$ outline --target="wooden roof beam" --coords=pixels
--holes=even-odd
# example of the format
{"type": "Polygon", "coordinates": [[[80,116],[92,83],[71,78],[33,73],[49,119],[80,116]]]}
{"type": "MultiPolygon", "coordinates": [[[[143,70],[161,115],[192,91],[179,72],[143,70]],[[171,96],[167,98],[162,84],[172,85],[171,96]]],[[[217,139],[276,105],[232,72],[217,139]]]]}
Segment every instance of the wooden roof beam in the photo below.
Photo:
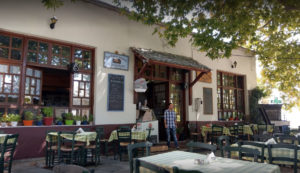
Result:
{"type": "Polygon", "coordinates": [[[192,81],[189,85],[189,87],[193,87],[194,83],[195,85],[196,83],[203,75],[207,73],[206,71],[202,71],[202,72],[198,74],[196,78],[195,77],[194,81],[192,81]]]}

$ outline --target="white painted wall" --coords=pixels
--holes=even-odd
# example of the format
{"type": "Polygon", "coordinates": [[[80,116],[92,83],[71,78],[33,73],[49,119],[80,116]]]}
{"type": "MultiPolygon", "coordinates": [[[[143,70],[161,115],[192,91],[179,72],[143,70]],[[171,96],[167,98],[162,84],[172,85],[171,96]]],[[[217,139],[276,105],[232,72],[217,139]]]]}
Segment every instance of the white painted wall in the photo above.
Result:
{"type": "MultiPolygon", "coordinates": [[[[187,39],[180,40],[175,48],[169,48],[164,45],[157,35],[152,35],[153,28],[128,20],[126,16],[121,16],[117,13],[97,6],[79,1],[72,3],[65,1],[65,5],[55,11],[45,9],[39,0],[29,0],[25,1],[15,0],[1,0],[0,5],[0,29],[23,34],[36,36],[49,39],[57,40],[90,46],[95,48],[95,98],[94,104],[95,120],[95,124],[114,124],[131,123],[135,122],[135,106],[133,103],[133,56],[128,47],[135,47],[148,48],[159,51],[165,51],[171,53],[192,57],[201,63],[211,68],[213,76],[211,84],[203,83],[198,83],[194,86],[193,93],[193,98],[202,97],[202,87],[213,87],[214,115],[206,115],[198,114],[198,120],[217,120],[216,85],[216,69],[240,74],[247,75],[247,90],[256,87],[256,80],[255,59],[248,56],[243,49],[234,50],[232,58],[213,61],[206,57],[204,53],[198,52],[192,49],[187,39]],[[107,73],[120,74],[125,75],[125,108],[124,112],[107,112],[106,108],[107,102],[107,73]],[[104,51],[108,51],[112,52],[117,51],[121,54],[126,54],[130,56],[129,71],[123,71],[103,68],[103,57],[104,51]],[[53,15],[57,16],[58,21],[53,31],[49,27],[50,19],[53,15]],[[235,59],[238,64],[236,69],[231,69],[231,64],[235,59]]],[[[192,107],[189,105],[189,115],[188,120],[195,120],[196,113],[192,111],[192,107]]],[[[246,104],[248,99],[246,97],[246,104]]]]}

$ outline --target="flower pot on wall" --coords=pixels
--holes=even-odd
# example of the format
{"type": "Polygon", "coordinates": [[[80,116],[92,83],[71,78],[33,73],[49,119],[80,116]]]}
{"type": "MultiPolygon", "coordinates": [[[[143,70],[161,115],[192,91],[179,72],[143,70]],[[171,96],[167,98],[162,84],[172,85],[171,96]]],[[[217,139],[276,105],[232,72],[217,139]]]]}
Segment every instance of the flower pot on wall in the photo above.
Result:
{"type": "Polygon", "coordinates": [[[44,117],[43,122],[44,120],[44,125],[48,126],[52,125],[53,121],[53,117],[44,117]]]}
{"type": "Polygon", "coordinates": [[[65,125],[73,125],[73,120],[65,120],[65,125]]]}
{"type": "Polygon", "coordinates": [[[1,127],[7,127],[7,123],[5,122],[1,122],[1,127]]]}
{"type": "Polygon", "coordinates": [[[81,121],[76,121],[76,125],[81,125],[81,121]]]}
{"type": "Polygon", "coordinates": [[[16,127],[18,123],[17,121],[12,121],[11,124],[12,127],[16,127]]]}
{"type": "Polygon", "coordinates": [[[81,124],[84,125],[88,125],[90,123],[87,121],[82,121],[81,124]]]}
{"type": "Polygon", "coordinates": [[[43,124],[43,122],[41,121],[37,121],[36,124],[38,126],[42,126],[43,124]]]}
{"type": "Polygon", "coordinates": [[[33,124],[33,120],[23,120],[24,127],[25,126],[32,126],[33,124]]]}

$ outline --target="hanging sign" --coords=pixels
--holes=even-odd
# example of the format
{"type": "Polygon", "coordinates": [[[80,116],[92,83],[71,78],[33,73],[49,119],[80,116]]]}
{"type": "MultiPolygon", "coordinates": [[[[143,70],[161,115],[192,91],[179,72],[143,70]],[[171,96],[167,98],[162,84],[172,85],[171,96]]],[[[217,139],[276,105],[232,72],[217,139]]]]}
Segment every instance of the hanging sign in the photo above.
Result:
{"type": "Polygon", "coordinates": [[[121,55],[108,52],[104,52],[104,67],[109,68],[115,69],[128,70],[129,62],[129,57],[125,55],[121,55]]]}

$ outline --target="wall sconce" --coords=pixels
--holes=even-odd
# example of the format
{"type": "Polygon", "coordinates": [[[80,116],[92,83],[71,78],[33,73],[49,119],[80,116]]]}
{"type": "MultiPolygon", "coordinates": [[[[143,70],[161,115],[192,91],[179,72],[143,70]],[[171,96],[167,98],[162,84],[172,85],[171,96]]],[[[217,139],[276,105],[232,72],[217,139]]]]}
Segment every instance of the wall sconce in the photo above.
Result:
{"type": "Polygon", "coordinates": [[[237,66],[237,62],[235,60],[231,66],[232,68],[236,68],[237,66]]]}
{"type": "Polygon", "coordinates": [[[50,20],[51,21],[50,26],[51,29],[54,29],[55,25],[58,20],[56,17],[57,16],[53,16],[50,20]]]}

